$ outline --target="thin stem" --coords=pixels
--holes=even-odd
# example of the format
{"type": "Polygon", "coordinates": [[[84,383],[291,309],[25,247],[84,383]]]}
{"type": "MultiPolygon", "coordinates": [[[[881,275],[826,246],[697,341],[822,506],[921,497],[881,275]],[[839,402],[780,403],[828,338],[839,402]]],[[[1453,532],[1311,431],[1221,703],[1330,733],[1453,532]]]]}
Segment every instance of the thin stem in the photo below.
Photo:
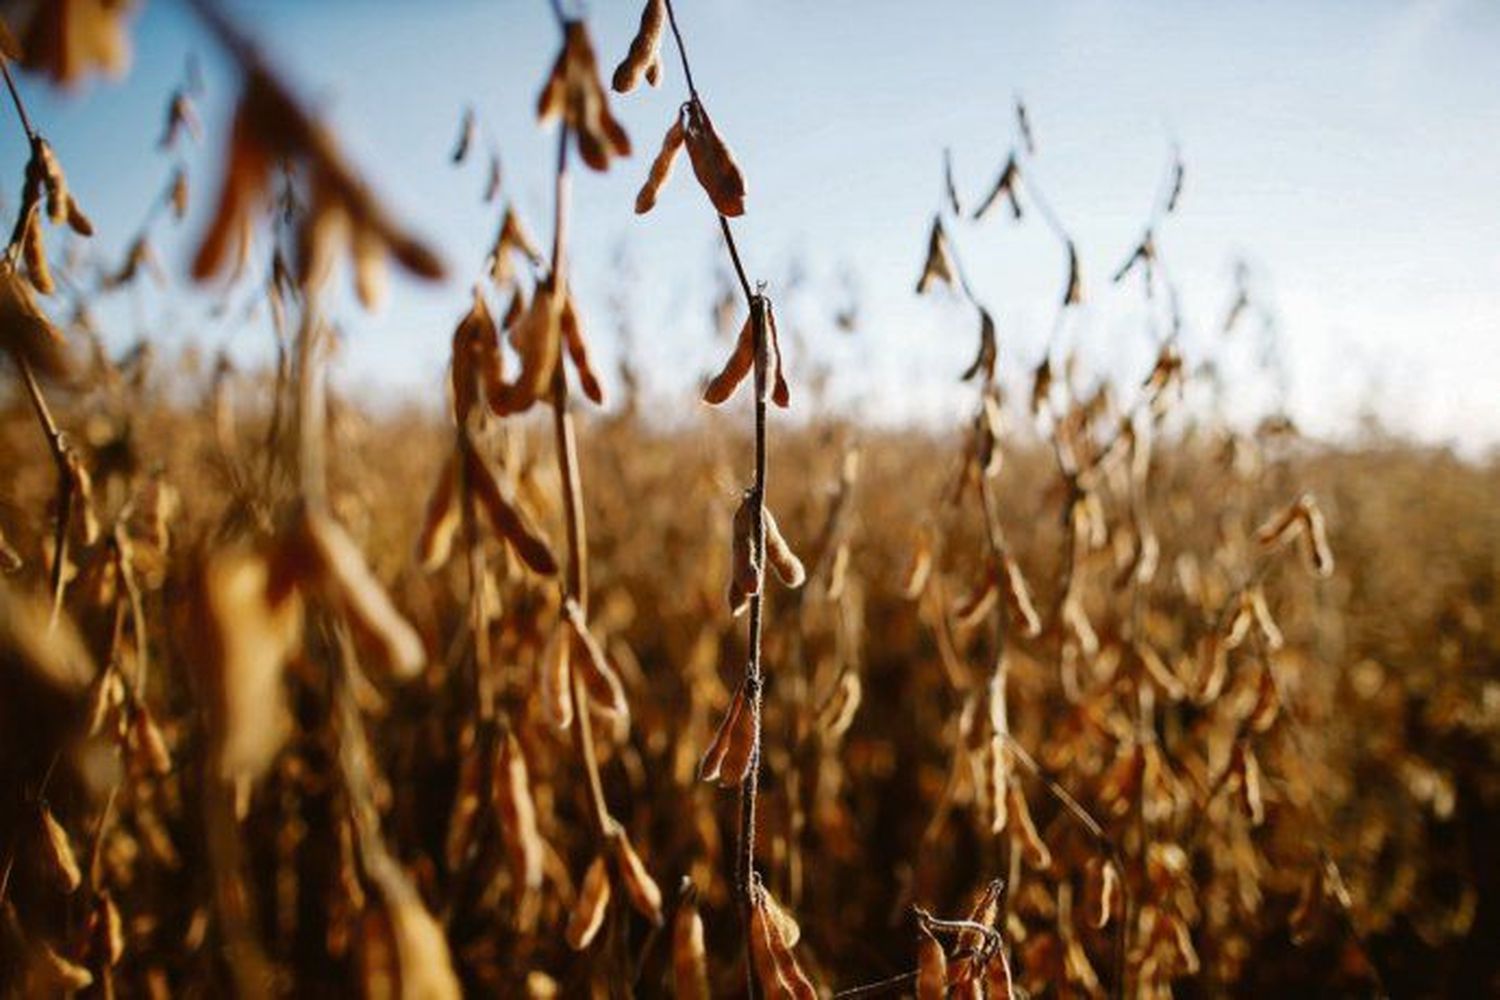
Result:
{"type": "MultiPolygon", "coordinates": [[[[751,952],[751,917],[758,882],[755,870],[755,850],[759,775],[762,758],[762,711],[763,679],[761,649],[764,613],[766,527],[768,370],[764,360],[770,356],[769,301],[753,291],[728,219],[720,212],[717,219],[738,281],[751,315],[756,363],[754,367],[754,447],[755,479],[747,500],[751,504],[752,554],[758,582],[749,602],[748,645],[744,684],[752,721],[752,744],[748,773],[740,788],[738,841],[736,853],[735,881],[745,939],[747,995],[753,998],[759,994],[755,962],[748,960],[751,952]]],[[[669,21],[691,100],[706,115],[694,80],[672,0],[664,0],[669,21]]]]}
{"type": "Polygon", "coordinates": [[[3,74],[5,83],[24,130],[29,140],[34,144],[39,141],[39,135],[34,127],[22,100],[11,72],[8,58],[0,53],[0,74],[3,74]]]}
{"type": "MultiPolygon", "coordinates": [[[[744,683],[752,718],[752,746],[749,769],[740,790],[739,823],[736,870],[736,888],[743,914],[747,954],[750,948],[751,911],[755,902],[755,865],[756,813],[760,767],[762,758],[762,712],[763,678],[761,652],[764,612],[766,527],[765,504],[767,485],[767,365],[760,361],[769,356],[769,303],[764,297],[756,296],[751,303],[751,317],[757,362],[754,367],[755,430],[754,439],[755,479],[750,493],[752,536],[752,560],[757,576],[757,585],[749,604],[748,647],[744,683]]],[[[757,996],[757,980],[754,962],[746,961],[748,996],[757,996]]]]}
{"type": "Polygon", "coordinates": [[[494,717],[495,692],[490,670],[491,665],[485,573],[486,565],[482,539],[478,529],[478,517],[475,499],[468,472],[468,453],[473,447],[467,427],[462,427],[457,436],[459,485],[462,507],[462,522],[467,550],[467,566],[469,581],[470,620],[474,652],[474,688],[481,728],[494,717]]]}
{"type": "Polygon", "coordinates": [[[665,0],[665,4],[669,22],[673,35],[689,93],[694,100],[698,100],[698,93],[694,81],[684,43],[678,25],[672,0],[665,0]]]}
{"type": "MultiPolygon", "coordinates": [[[[554,370],[551,397],[555,451],[563,495],[568,556],[563,589],[564,597],[574,600],[586,619],[588,603],[587,540],[575,427],[568,406],[569,394],[564,365],[559,361],[554,370]]],[[[569,658],[569,682],[575,713],[572,728],[573,747],[583,765],[589,789],[590,818],[601,847],[613,823],[605,800],[588,709],[587,692],[575,659],[569,658]]],[[[568,151],[570,132],[565,124],[559,131],[555,191],[555,210],[551,270],[547,279],[555,302],[566,296],[566,234],[569,200],[568,151]]]]}

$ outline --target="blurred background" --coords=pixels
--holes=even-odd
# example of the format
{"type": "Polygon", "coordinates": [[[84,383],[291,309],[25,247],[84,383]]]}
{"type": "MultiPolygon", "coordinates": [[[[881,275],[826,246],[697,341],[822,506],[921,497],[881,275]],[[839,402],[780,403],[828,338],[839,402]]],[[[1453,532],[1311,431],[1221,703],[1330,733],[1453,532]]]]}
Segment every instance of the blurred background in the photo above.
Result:
{"type": "MultiPolygon", "coordinates": [[[[947,427],[967,403],[950,389],[972,350],[965,312],[912,294],[931,217],[942,197],[942,150],[951,149],[957,188],[968,211],[993,181],[1015,139],[1013,100],[1025,99],[1039,142],[1032,177],[1080,248],[1088,302],[1050,342],[1123,384],[1140,380],[1155,356],[1138,287],[1108,280],[1136,243],[1176,146],[1187,168],[1182,204],[1156,241],[1179,292],[1188,357],[1219,337],[1242,263],[1259,307],[1216,351],[1229,412],[1244,421],[1281,406],[1310,434],[1345,438],[1375,418],[1390,431],[1479,455],[1500,439],[1493,389],[1500,380],[1500,186],[1500,89],[1493,84],[1500,6],[1475,0],[1210,6],[1172,0],[1135,4],[922,3],[711,0],[684,6],[700,85],[749,177],[748,213],[740,224],[750,271],[771,281],[787,326],[793,378],[828,375],[815,403],[883,424],[919,421],[947,427]]],[[[551,11],[542,2],[255,2],[228,4],[335,130],[374,189],[445,253],[451,277],[443,286],[399,282],[382,314],[342,310],[347,343],[335,376],[372,400],[409,399],[438,407],[448,339],[498,226],[499,204],[483,204],[488,152],[500,154],[504,197],[542,239],[550,222],[551,133],[537,129],[530,110],[555,46],[551,11]],[[448,160],[464,110],[475,108],[480,151],[457,168],[448,160]]],[[[136,283],[94,305],[107,341],[120,348],[148,335],[163,349],[193,344],[255,363],[271,353],[267,322],[218,290],[182,295],[187,253],[210,212],[236,78],[181,3],[148,3],[138,14],[132,72],[64,96],[25,78],[21,83],[101,232],[87,250],[116,265],[178,156],[184,157],[195,190],[188,224],[154,233],[172,287],[136,283]],[[204,138],[168,154],[157,149],[167,102],[192,58],[202,67],[204,138]]],[[[650,390],[680,394],[716,362],[710,314],[722,257],[700,190],[678,176],[649,217],[632,215],[632,196],[683,92],[675,62],[662,89],[618,104],[637,153],[622,167],[576,184],[577,286],[607,368],[627,348],[650,390]]],[[[1041,359],[1051,339],[1066,263],[1035,212],[1016,225],[999,213],[953,234],[974,283],[1000,323],[1002,377],[1013,389],[1041,359]]],[[[587,10],[606,62],[629,40],[638,13],[630,4],[596,3],[587,10]]],[[[0,173],[18,177],[25,151],[14,139],[0,148],[0,173]]]]}

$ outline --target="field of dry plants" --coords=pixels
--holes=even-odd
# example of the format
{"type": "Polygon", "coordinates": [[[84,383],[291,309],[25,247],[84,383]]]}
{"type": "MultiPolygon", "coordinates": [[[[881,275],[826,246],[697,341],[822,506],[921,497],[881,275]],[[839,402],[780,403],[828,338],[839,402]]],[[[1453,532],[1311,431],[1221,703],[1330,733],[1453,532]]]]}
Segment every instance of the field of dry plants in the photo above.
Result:
{"type": "MultiPolygon", "coordinates": [[[[557,144],[554,217],[522,220],[494,175],[483,206],[499,232],[480,285],[454,302],[450,377],[411,411],[371,413],[326,386],[335,337],[328,289],[350,280],[366,307],[383,297],[386,267],[435,280],[449,265],[389,213],[281,74],[214,0],[191,0],[205,37],[239,66],[241,89],[219,178],[172,174],[126,260],[101,268],[73,251],[94,229],[24,94],[123,66],[132,19],[102,0],[4,5],[11,139],[31,148],[0,277],[0,992],[7,996],[885,996],[1450,995],[1500,992],[1500,615],[1500,468],[1370,435],[1360,445],[1318,445],[1274,413],[1250,431],[1182,402],[1184,387],[1212,378],[1213,356],[1184,356],[1173,283],[1157,239],[1179,210],[1184,165],[1173,156],[1140,244],[1113,261],[1083,262],[1032,161],[1045,130],[1016,105],[1013,153],[986,192],[943,187],[926,247],[913,247],[915,293],[962,303],[975,362],[952,382],[973,415],[947,432],[866,428],[838,414],[797,419],[817,380],[783,368],[773,298],[734,238],[754,196],[691,73],[691,29],[664,0],[647,0],[636,38],[603,38],[558,6],[557,63],[531,93],[557,144]],[[604,169],[642,175],[639,214],[663,198],[697,199],[725,248],[724,367],[664,422],[629,368],[598,371],[569,281],[569,190],[604,169]],[[1063,351],[1022,373],[961,255],[970,233],[1042,225],[1057,236],[1059,318],[1111,280],[1146,296],[1158,358],[1117,392],[1063,351]],[[263,372],[141,349],[114,355],[88,318],[92,298],[135,281],[248,283],[254,273],[278,360],[263,372]],[[662,140],[628,136],[610,112],[645,80],[682,96],[662,140]],[[217,205],[186,274],[167,273],[150,240],[201,196],[217,205]]],[[[195,81],[167,98],[166,144],[195,141],[195,81]]],[[[452,160],[484,163],[467,115],[452,160]]],[[[1258,309],[1248,292],[1228,310],[1223,336],[1258,309]]]]}

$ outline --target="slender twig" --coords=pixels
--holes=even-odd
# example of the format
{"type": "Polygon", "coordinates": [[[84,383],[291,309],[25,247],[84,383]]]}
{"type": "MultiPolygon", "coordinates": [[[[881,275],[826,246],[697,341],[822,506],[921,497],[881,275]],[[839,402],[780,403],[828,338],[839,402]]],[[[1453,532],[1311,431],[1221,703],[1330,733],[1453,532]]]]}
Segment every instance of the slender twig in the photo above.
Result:
{"type": "MultiPolygon", "coordinates": [[[[564,367],[560,362],[554,369],[551,393],[555,455],[562,486],[568,556],[562,596],[575,602],[586,617],[588,605],[587,540],[575,426],[568,406],[569,392],[564,367]]],[[[613,823],[604,796],[584,684],[575,658],[569,657],[568,681],[575,712],[571,729],[575,752],[582,763],[588,784],[591,826],[602,844],[613,823]]],[[[555,186],[554,227],[551,264],[548,278],[551,294],[559,301],[566,296],[566,236],[569,200],[568,150],[571,134],[566,124],[559,129],[555,186]]]]}
{"type": "MultiPolygon", "coordinates": [[[[764,620],[767,472],[767,424],[768,372],[761,360],[769,356],[770,302],[752,288],[728,219],[720,212],[717,219],[739,284],[750,311],[756,361],[754,368],[754,481],[745,501],[750,504],[752,557],[758,584],[749,597],[748,646],[744,676],[744,691],[752,721],[752,743],[748,772],[740,788],[738,845],[736,850],[735,873],[736,895],[741,908],[747,960],[746,969],[748,996],[757,997],[759,988],[754,962],[749,961],[752,911],[756,895],[755,853],[757,806],[762,749],[762,700],[763,696],[762,639],[764,620]]],[[[665,0],[666,11],[691,101],[701,109],[702,102],[694,80],[672,0],[665,0]]]]}

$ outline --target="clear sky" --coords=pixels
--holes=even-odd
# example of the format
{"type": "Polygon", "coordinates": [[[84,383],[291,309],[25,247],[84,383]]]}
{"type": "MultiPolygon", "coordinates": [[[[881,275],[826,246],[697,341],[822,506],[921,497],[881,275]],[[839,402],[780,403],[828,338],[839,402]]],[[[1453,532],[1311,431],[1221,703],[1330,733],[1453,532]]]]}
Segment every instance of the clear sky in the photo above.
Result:
{"type": "MultiPolygon", "coordinates": [[[[1231,297],[1232,260],[1246,256],[1277,315],[1294,416],[1319,434],[1348,430],[1360,405],[1375,403],[1388,422],[1421,438],[1485,448],[1500,436],[1500,5],[1488,0],[1066,3],[851,0],[678,0],[700,90],[749,177],[748,215],[738,227],[750,271],[770,280],[799,336],[789,352],[793,375],[832,365],[831,397],[891,418],[956,415],[966,398],[952,391],[975,337],[959,307],[912,295],[932,214],[939,204],[942,148],[952,147],[960,193],[972,204],[991,181],[1013,140],[1011,98],[1026,98],[1040,143],[1033,176],[1077,240],[1091,297],[1067,334],[1095,369],[1134,380],[1150,362],[1138,286],[1110,289],[1107,276],[1134,245],[1175,141],[1187,162],[1186,194],[1159,241],[1183,297],[1190,350],[1208,345],[1231,297]],[[831,316],[856,288],[861,328],[852,336],[835,331],[831,316]]],[[[531,118],[536,93],[557,46],[557,30],[544,0],[446,2],[231,2],[302,95],[327,116],[373,188],[441,250],[454,276],[445,287],[397,283],[382,314],[340,311],[349,339],[338,369],[346,383],[439,401],[447,341],[498,224],[497,209],[482,204],[483,158],[456,170],[447,161],[463,107],[472,102],[503,159],[505,190],[540,237],[549,235],[552,140],[531,118]]],[[[655,386],[673,390],[695,381],[721,353],[707,321],[721,254],[708,205],[683,166],[650,216],[633,216],[632,197],[684,90],[674,62],[661,88],[614,100],[638,152],[608,175],[577,175],[573,271],[593,338],[608,357],[619,341],[607,302],[624,291],[635,331],[631,350],[655,386]]],[[[173,163],[155,148],[167,99],[190,50],[202,56],[209,91],[201,106],[208,136],[189,156],[196,205],[180,232],[164,225],[158,241],[176,282],[211,204],[235,78],[181,2],[151,0],[137,18],[131,75],[56,97],[32,79],[21,86],[97,225],[99,252],[118,260],[173,163]]],[[[1065,262],[1034,213],[1018,228],[999,215],[954,231],[970,273],[1000,322],[1003,364],[1016,379],[1042,355],[1051,330],[1065,262]]],[[[247,361],[267,354],[266,325],[209,320],[210,300],[173,291],[124,292],[99,311],[111,339],[122,346],[144,331],[171,343],[225,344],[247,361]]],[[[626,48],[639,4],[600,0],[586,7],[606,72],[626,48]]],[[[0,145],[0,167],[13,205],[24,153],[18,130],[0,145]]],[[[1253,330],[1226,346],[1232,371],[1254,354],[1253,330]]]]}

